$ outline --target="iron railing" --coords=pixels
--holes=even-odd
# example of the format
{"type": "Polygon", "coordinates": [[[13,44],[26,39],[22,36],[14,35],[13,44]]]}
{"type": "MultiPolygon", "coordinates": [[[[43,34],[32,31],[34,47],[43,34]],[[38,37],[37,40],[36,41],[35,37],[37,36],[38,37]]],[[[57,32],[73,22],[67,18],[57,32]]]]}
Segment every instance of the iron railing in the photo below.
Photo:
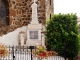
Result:
{"type": "MultiPolygon", "coordinates": [[[[9,54],[4,58],[3,57],[1,58],[0,56],[0,60],[38,60],[38,57],[33,57],[32,54],[32,50],[35,49],[36,51],[36,47],[34,46],[6,46],[8,50],[9,54]]],[[[49,56],[51,57],[48,57],[47,56],[47,60],[67,60],[63,57],[59,56],[49,56]]],[[[44,59],[41,60],[46,60],[46,59],[45,57],[44,59]]]]}

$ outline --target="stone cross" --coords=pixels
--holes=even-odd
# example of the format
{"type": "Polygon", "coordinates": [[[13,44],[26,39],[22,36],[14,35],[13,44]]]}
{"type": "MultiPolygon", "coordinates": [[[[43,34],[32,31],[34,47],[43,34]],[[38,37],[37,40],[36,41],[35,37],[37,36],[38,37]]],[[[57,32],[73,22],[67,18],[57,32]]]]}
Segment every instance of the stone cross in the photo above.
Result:
{"type": "Polygon", "coordinates": [[[34,2],[31,7],[32,7],[32,19],[31,24],[38,24],[38,19],[37,8],[37,4],[35,2],[38,0],[34,0],[34,2]]]}

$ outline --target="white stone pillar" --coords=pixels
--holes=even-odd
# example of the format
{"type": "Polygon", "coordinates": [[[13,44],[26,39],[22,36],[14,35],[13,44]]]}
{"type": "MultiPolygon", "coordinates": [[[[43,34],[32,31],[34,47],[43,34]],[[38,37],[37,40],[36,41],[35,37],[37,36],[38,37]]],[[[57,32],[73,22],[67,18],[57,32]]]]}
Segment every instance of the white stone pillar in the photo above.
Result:
{"type": "Polygon", "coordinates": [[[45,36],[46,35],[42,34],[42,46],[45,46],[45,36]]]}
{"type": "Polygon", "coordinates": [[[20,39],[21,45],[24,45],[24,34],[20,34],[20,39]]]}

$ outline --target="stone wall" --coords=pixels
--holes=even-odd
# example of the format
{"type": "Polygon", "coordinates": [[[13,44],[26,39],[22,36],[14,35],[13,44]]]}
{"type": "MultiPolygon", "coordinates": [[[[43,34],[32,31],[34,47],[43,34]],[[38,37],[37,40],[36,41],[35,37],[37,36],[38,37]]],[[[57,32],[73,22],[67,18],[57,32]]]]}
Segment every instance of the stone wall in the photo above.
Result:
{"type": "Polygon", "coordinates": [[[54,5],[53,7],[54,2],[53,4],[54,0],[46,0],[45,3],[46,9],[45,7],[46,11],[46,14],[45,12],[46,16],[46,20],[52,17],[50,16],[53,15],[54,11],[54,5]]]}
{"type": "MultiPolygon", "coordinates": [[[[32,15],[32,10],[31,6],[33,2],[33,0],[8,0],[9,4],[9,21],[10,25],[6,26],[0,26],[0,35],[7,34],[9,32],[13,31],[17,28],[19,27],[28,25],[31,21],[32,20],[31,15],[32,17],[31,13],[32,15]],[[5,28],[4,29],[4,27],[5,27],[5,28]]],[[[47,20],[50,16],[50,14],[53,14],[53,5],[50,5],[50,1],[48,0],[39,0],[36,2],[38,5],[38,19],[40,24],[41,22],[44,26],[46,23],[46,18],[47,20]]],[[[52,1],[54,0],[50,0],[52,1]]],[[[52,2],[52,4],[53,4],[53,3],[52,2]]]]}

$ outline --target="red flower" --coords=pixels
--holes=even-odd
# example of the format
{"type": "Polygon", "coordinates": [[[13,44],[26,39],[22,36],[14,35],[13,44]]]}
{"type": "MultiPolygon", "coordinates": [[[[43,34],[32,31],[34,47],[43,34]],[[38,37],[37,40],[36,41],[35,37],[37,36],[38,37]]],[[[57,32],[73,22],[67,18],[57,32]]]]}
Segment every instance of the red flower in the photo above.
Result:
{"type": "MultiPolygon", "coordinates": [[[[53,51],[46,51],[44,46],[39,46],[38,45],[37,50],[33,50],[33,55],[39,57],[37,58],[43,59],[44,57],[48,57],[53,55],[53,51]]],[[[56,53],[56,52],[55,51],[55,53],[56,53]]]]}
{"type": "Polygon", "coordinates": [[[40,52],[42,53],[39,53],[39,57],[44,58],[45,56],[44,52],[40,52]]]}

